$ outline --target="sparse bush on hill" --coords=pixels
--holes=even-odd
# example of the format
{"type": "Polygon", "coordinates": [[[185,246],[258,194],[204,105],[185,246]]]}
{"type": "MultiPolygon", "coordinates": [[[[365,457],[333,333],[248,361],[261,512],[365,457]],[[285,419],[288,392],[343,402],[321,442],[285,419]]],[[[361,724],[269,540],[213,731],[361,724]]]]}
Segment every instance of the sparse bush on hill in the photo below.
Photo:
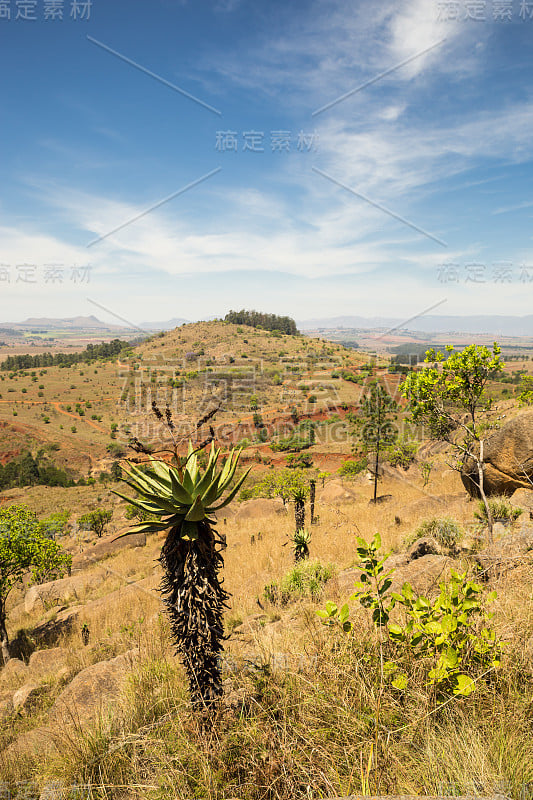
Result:
{"type": "Polygon", "coordinates": [[[304,599],[319,600],[323,594],[324,586],[336,573],[336,567],[332,564],[323,565],[317,560],[301,561],[297,564],[278,582],[274,582],[265,587],[264,594],[266,600],[274,604],[285,605],[292,601],[304,599]]]}
{"type": "Polygon", "coordinates": [[[291,454],[286,457],[286,462],[287,468],[293,469],[296,468],[309,468],[313,466],[313,458],[311,454],[298,454],[294,453],[296,454],[291,454]]]}
{"type": "MultiPolygon", "coordinates": [[[[516,521],[523,513],[523,509],[514,507],[504,498],[491,498],[489,502],[490,511],[494,522],[500,522],[504,524],[510,524],[516,521]]],[[[487,514],[485,506],[483,502],[479,500],[478,505],[478,510],[474,512],[474,517],[486,525],[487,522],[487,514]]]]}
{"type": "Polygon", "coordinates": [[[77,353],[46,353],[34,355],[22,355],[8,356],[0,365],[0,369],[7,371],[30,369],[34,367],[63,366],[71,366],[80,362],[92,362],[98,359],[114,359],[124,350],[131,347],[131,343],[115,339],[108,343],[106,342],[99,344],[88,344],[85,350],[77,353]]]}
{"type": "Polygon", "coordinates": [[[358,460],[349,459],[345,461],[337,471],[339,475],[347,477],[354,476],[360,473],[368,468],[368,459],[365,457],[358,460]]]}
{"type": "Polygon", "coordinates": [[[9,461],[4,465],[0,465],[0,489],[5,489],[35,485],[58,486],[68,487],[74,485],[74,480],[63,470],[57,467],[45,453],[43,448],[34,457],[28,450],[18,457],[9,461]]]}
{"type": "Polygon", "coordinates": [[[400,467],[406,470],[416,459],[416,455],[418,447],[417,443],[408,441],[404,439],[395,442],[389,446],[386,453],[386,457],[390,465],[394,467],[400,467]]]}
{"type": "Polygon", "coordinates": [[[78,520],[78,524],[82,530],[86,530],[93,531],[99,539],[101,538],[113,515],[113,510],[99,508],[81,516],[78,520]]]}
{"type": "Polygon", "coordinates": [[[280,470],[273,470],[269,472],[259,481],[253,486],[249,486],[242,490],[240,494],[240,500],[247,500],[256,497],[270,498],[279,497],[286,503],[292,499],[294,491],[308,486],[308,479],[302,469],[296,468],[287,468],[280,470]]]}
{"type": "Polygon", "coordinates": [[[275,452],[282,451],[289,451],[296,452],[311,447],[315,442],[315,431],[316,427],[315,423],[309,420],[304,420],[298,424],[289,436],[277,439],[271,443],[270,447],[275,452]]]}
{"type": "Polygon", "coordinates": [[[442,518],[435,518],[423,521],[413,534],[404,542],[408,546],[418,539],[424,537],[433,537],[440,545],[453,551],[457,548],[458,543],[462,539],[463,533],[458,523],[454,519],[447,517],[442,518]]]}
{"type": "Polygon", "coordinates": [[[37,516],[24,505],[0,506],[0,650],[4,664],[10,659],[9,639],[6,627],[6,601],[13,588],[20,583],[29,572],[33,582],[38,583],[58,577],[65,573],[72,563],[72,557],[64,551],[49,535],[49,528],[38,520],[37,516]]]}

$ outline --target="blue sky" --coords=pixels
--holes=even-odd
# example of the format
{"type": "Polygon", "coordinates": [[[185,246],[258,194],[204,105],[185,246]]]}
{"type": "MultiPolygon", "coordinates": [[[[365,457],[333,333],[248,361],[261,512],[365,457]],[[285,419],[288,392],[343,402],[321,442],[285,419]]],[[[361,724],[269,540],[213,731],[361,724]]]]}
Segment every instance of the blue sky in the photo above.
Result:
{"type": "Polygon", "coordinates": [[[437,314],[530,313],[533,284],[532,212],[533,106],[533,2],[409,0],[388,2],[205,0],[154,0],[150,3],[94,0],[91,6],[46,0],[0,2],[1,118],[0,316],[3,322],[33,316],[92,314],[113,321],[89,299],[134,322],[179,316],[191,319],[224,314],[229,308],[252,307],[302,318],[349,315],[409,317],[445,299],[437,314]],[[89,283],[74,279],[73,268],[87,265],[89,283]]]}

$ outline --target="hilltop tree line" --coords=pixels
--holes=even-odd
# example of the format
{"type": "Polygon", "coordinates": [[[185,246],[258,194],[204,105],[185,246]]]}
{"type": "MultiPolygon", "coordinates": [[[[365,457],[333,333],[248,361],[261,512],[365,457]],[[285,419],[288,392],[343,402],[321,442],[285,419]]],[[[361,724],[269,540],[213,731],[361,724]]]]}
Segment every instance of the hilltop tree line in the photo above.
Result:
{"type": "Polygon", "coordinates": [[[81,362],[91,362],[97,359],[111,359],[116,357],[125,349],[131,346],[131,342],[115,339],[110,342],[104,342],[100,344],[88,344],[84,351],[73,353],[47,353],[32,355],[28,354],[9,356],[0,364],[0,369],[8,371],[56,366],[69,366],[81,362]]]}
{"type": "Polygon", "coordinates": [[[294,320],[287,316],[280,316],[273,314],[269,314],[258,312],[254,310],[248,311],[244,309],[240,311],[231,311],[225,316],[224,320],[229,323],[250,326],[256,328],[260,327],[266,330],[272,331],[276,330],[286,334],[294,335],[299,334],[294,320]]]}

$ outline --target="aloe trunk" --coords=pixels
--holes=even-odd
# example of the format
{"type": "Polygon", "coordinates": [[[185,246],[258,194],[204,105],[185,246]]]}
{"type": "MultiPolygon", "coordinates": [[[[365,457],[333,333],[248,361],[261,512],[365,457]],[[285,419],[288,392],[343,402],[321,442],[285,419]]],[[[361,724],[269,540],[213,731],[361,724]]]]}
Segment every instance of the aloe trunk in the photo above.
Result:
{"type": "Polygon", "coordinates": [[[223,693],[220,660],[224,637],[223,613],[230,595],[222,587],[219,573],[223,566],[222,550],[226,547],[225,540],[207,521],[198,523],[198,538],[192,541],[181,536],[181,524],[170,530],[159,557],[165,574],[160,587],[169,617],[173,641],[182,658],[188,677],[190,694],[193,705],[211,705],[223,693]]]}

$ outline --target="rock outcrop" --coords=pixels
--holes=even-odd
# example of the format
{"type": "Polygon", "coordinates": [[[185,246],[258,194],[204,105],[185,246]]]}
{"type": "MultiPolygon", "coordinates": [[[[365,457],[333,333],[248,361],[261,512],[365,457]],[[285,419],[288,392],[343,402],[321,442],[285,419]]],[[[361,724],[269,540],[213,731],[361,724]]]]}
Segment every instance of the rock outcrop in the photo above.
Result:
{"type": "MultiPolygon", "coordinates": [[[[533,411],[527,411],[511,420],[484,441],[484,487],[486,495],[512,495],[518,488],[533,489],[533,411]]],[[[480,497],[477,466],[473,458],[465,459],[461,475],[464,486],[472,497],[480,497]]]]}
{"type": "Polygon", "coordinates": [[[81,595],[87,591],[99,585],[106,575],[102,569],[94,572],[60,579],[45,583],[32,586],[25,595],[24,604],[26,613],[42,612],[56,606],[65,605],[73,600],[79,600],[81,595]]]}
{"type": "Polygon", "coordinates": [[[113,701],[117,699],[138,654],[137,650],[132,650],[113,659],[94,664],[82,670],[75,677],[63,690],[50,710],[50,720],[63,720],[86,723],[90,721],[95,721],[108,705],[113,701]]]}

